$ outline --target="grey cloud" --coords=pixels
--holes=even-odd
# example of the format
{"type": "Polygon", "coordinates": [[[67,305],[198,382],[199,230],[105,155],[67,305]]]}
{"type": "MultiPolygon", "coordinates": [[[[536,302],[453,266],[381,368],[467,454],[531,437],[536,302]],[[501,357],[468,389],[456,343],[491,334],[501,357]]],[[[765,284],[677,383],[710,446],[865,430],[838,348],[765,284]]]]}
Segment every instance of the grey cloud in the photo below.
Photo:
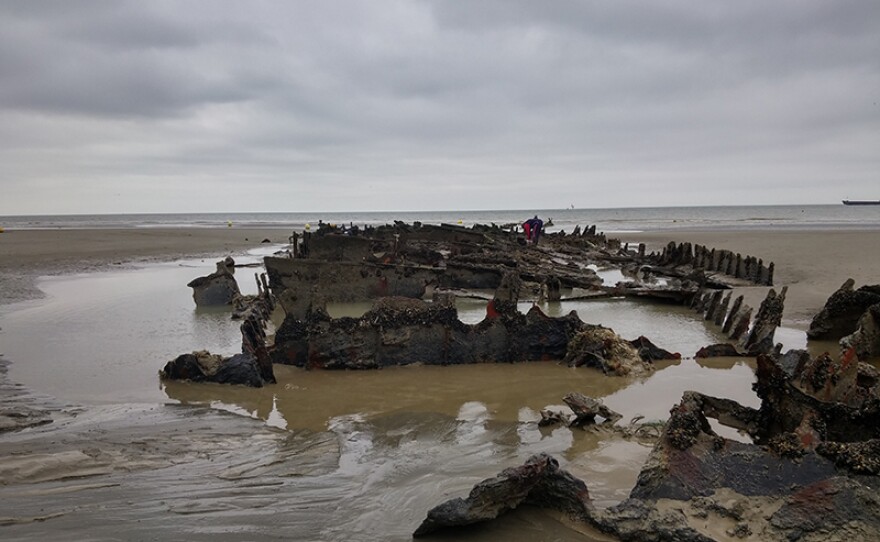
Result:
{"type": "Polygon", "coordinates": [[[815,180],[842,171],[852,184],[876,182],[880,75],[880,4],[874,1],[692,2],[551,2],[483,0],[474,2],[390,1],[379,6],[361,2],[7,2],[0,5],[0,160],[9,165],[0,175],[0,185],[74,178],[112,185],[114,177],[132,178],[121,190],[139,194],[145,179],[198,179],[227,187],[244,178],[259,182],[265,193],[308,195],[313,205],[381,205],[380,191],[392,192],[401,207],[456,206],[456,194],[494,205],[493,192],[511,193],[496,204],[516,207],[516,187],[545,186],[535,197],[574,199],[605,183],[604,205],[627,203],[626,186],[642,198],[689,198],[692,203],[726,202],[749,194],[731,186],[760,186],[772,177],[808,189],[819,198],[815,180]],[[342,201],[326,191],[347,193],[342,201]]]}
{"type": "Polygon", "coordinates": [[[239,51],[267,41],[259,31],[247,31],[238,25],[229,23],[197,27],[165,14],[150,12],[151,3],[118,4],[112,3],[82,4],[79,10],[61,10],[64,16],[51,10],[44,21],[31,12],[22,14],[20,8],[12,10],[19,17],[5,17],[0,24],[0,63],[4,80],[0,93],[0,106],[9,109],[23,108],[67,114],[124,116],[174,116],[207,103],[241,101],[253,96],[269,77],[249,79],[250,70],[246,62],[239,66],[234,63],[235,53],[224,59],[223,48],[239,51]],[[100,5],[102,9],[89,11],[90,6],[100,5]],[[229,39],[232,44],[217,47],[229,39]]]}

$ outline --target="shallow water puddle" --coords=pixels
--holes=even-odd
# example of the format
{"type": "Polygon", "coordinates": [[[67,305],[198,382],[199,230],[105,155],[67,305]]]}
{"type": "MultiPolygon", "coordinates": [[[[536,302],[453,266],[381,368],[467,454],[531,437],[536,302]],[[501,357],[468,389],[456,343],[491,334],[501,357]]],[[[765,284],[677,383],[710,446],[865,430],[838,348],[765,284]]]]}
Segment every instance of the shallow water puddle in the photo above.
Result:
{"type": "Polygon", "coordinates": [[[604,286],[614,286],[619,282],[626,282],[632,280],[632,277],[628,277],[618,269],[614,268],[601,268],[595,264],[587,265],[587,268],[592,269],[602,281],[604,286]]]}

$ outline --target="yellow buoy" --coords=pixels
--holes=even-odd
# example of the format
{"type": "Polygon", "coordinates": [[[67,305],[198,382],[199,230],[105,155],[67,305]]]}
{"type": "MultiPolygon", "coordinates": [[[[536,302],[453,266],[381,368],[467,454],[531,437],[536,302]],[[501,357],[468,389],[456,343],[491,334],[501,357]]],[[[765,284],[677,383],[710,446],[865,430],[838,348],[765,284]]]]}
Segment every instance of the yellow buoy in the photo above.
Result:
{"type": "Polygon", "coordinates": [[[227,227],[232,227],[232,223],[231,221],[227,221],[227,227]]]}
{"type": "Polygon", "coordinates": [[[306,223],[308,224],[305,224],[305,229],[306,231],[310,231],[310,224],[306,223]]]}

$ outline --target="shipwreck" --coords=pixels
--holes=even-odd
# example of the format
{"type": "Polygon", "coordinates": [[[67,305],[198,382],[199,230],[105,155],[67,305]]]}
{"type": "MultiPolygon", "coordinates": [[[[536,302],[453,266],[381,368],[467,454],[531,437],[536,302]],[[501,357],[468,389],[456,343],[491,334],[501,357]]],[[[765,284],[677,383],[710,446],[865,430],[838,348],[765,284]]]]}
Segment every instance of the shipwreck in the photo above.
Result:
{"type": "Polygon", "coordinates": [[[428,511],[414,531],[415,537],[495,518],[521,504],[555,509],[575,521],[622,540],[685,541],[737,540],[806,541],[875,539],[880,533],[880,374],[865,361],[880,354],[880,287],[844,283],[810,325],[809,337],[840,339],[840,352],[812,357],[804,350],[783,351],[773,335],[781,322],[787,288],[773,289],[774,264],[748,255],[686,243],[670,243],[657,253],[608,238],[594,226],[543,235],[540,246],[526,244],[515,228],[479,225],[472,227],[396,223],[376,228],[320,224],[316,232],[293,233],[288,250],[264,259],[265,273],[256,276],[258,296],[242,296],[235,285],[230,261],[218,262],[217,273],[192,281],[196,303],[228,303],[241,321],[242,353],[226,358],[198,350],[170,361],[160,373],[163,378],[263,386],[274,382],[273,364],[288,364],[310,369],[371,369],[416,363],[441,365],[542,361],[594,367],[609,375],[636,375],[651,371],[653,362],[681,356],[658,347],[645,336],[627,340],[601,325],[584,323],[575,311],[559,317],[546,316],[537,303],[615,297],[642,298],[690,306],[696,317],[717,328],[729,340],[701,348],[694,357],[745,356],[757,359],[755,390],[761,408],[749,408],[725,398],[687,391],[661,426],[615,424],[621,417],[598,401],[574,391],[563,399],[574,414],[542,410],[540,425],[564,424],[586,430],[594,427],[653,442],[653,450],[627,500],[600,510],[591,501],[588,484],[565,471],[562,460],[543,453],[476,485],[467,497],[451,499],[428,511]],[[457,297],[481,298],[486,314],[479,323],[467,324],[458,317],[457,297]],[[369,302],[371,308],[359,317],[330,317],[328,303],[369,302]],[[731,290],[738,286],[768,286],[765,300],[754,310],[731,290]],[[731,440],[714,432],[710,419],[739,431],[744,440],[731,440]],[[627,279],[606,285],[597,273],[600,268],[616,268],[627,279]]]}
{"type": "Polygon", "coordinates": [[[696,245],[671,243],[658,252],[647,253],[645,245],[631,248],[591,227],[546,234],[539,246],[527,244],[516,229],[494,225],[457,226],[396,223],[388,226],[365,227],[319,224],[318,230],[292,234],[287,252],[264,258],[265,274],[257,277],[259,296],[249,301],[239,294],[232,272],[234,261],[219,261],[216,273],[192,281],[196,303],[223,302],[247,306],[241,356],[224,360],[199,351],[183,355],[162,370],[162,377],[258,385],[273,382],[272,364],[285,364],[314,369],[370,369],[416,363],[441,365],[554,360],[596,367],[610,374],[638,374],[650,370],[652,361],[681,357],[657,347],[645,336],[626,341],[598,325],[585,323],[575,312],[559,317],[546,316],[537,302],[629,297],[691,305],[725,328],[733,342],[740,339],[742,344],[717,346],[738,355],[755,355],[773,350],[773,333],[780,320],[785,291],[777,298],[773,289],[759,312],[749,333],[753,310],[737,299],[728,312],[729,294],[722,299],[722,292],[738,285],[772,285],[773,264],[765,265],[761,259],[696,245]],[[455,299],[461,296],[481,298],[485,303],[485,318],[474,325],[459,320],[455,299]],[[373,307],[360,317],[331,318],[326,309],[329,303],[370,302],[373,307]],[[601,268],[618,269],[627,280],[606,285],[597,272],[601,268]],[[270,340],[266,338],[269,316],[276,303],[283,316],[270,340]],[[533,304],[523,312],[521,302],[533,304]]]}

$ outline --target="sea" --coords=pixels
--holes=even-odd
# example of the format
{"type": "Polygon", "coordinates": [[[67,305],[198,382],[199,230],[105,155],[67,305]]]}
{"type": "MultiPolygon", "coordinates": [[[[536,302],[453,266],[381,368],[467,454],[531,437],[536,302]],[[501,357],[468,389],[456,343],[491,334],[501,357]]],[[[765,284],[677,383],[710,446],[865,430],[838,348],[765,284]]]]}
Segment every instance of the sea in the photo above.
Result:
{"type": "Polygon", "coordinates": [[[609,233],[680,230],[739,230],[758,229],[805,230],[828,229],[880,229],[880,206],[846,206],[840,205],[723,206],[541,209],[465,211],[407,211],[299,212],[128,214],[31,215],[0,216],[0,227],[7,229],[58,229],[194,227],[211,228],[232,225],[239,227],[303,229],[306,224],[315,225],[320,221],[332,224],[379,225],[398,221],[431,224],[457,224],[468,226],[478,223],[503,225],[518,224],[533,216],[539,216],[545,223],[547,231],[571,231],[574,227],[595,225],[598,231],[609,233]]]}

